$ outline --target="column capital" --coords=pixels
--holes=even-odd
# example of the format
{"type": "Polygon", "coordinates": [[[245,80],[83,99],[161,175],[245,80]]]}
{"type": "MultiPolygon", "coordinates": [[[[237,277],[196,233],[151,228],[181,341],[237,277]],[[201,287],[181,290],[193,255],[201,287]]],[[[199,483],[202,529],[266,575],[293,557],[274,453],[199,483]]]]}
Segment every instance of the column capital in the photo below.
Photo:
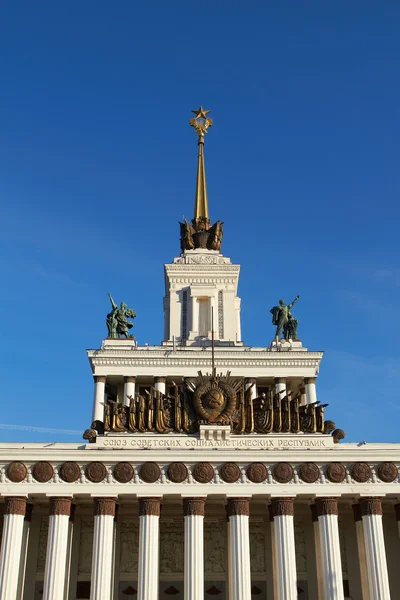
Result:
{"type": "Polygon", "coordinates": [[[378,515],[382,516],[382,498],[378,497],[361,497],[359,500],[361,516],[378,515]]]}
{"type": "Polygon", "coordinates": [[[277,384],[281,383],[285,384],[286,382],[286,377],[274,377],[274,383],[277,384]]]}
{"type": "Polygon", "coordinates": [[[93,375],[95,376],[93,376],[95,383],[106,383],[106,376],[93,375]]]}
{"type": "Polygon", "coordinates": [[[94,516],[100,516],[102,515],[115,517],[116,511],[116,499],[111,497],[99,497],[93,499],[94,503],[94,516]]]}
{"type": "Polygon", "coordinates": [[[136,376],[125,376],[124,378],[124,382],[127,383],[135,383],[136,381],[136,376]]]}
{"type": "Polygon", "coordinates": [[[206,497],[188,497],[183,499],[183,512],[184,516],[203,516],[204,518],[205,512],[205,507],[206,497]]]}
{"type": "Polygon", "coordinates": [[[294,516],[294,503],[295,497],[279,497],[277,498],[271,498],[271,511],[273,517],[282,516],[294,516]]]}
{"type": "Polygon", "coordinates": [[[357,503],[352,505],[353,514],[354,520],[355,522],[359,522],[362,521],[361,509],[360,504],[357,503]]]}
{"type": "Polygon", "coordinates": [[[317,378],[315,377],[306,377],[304,378],[304,382],[307,386],[307,384],[315,384],[317,378]]]}
{"type": "Polygon", "coordinates": [[[394,505],[395,513],[397,522],[398,521],[400,521],[400,503],[398,503],[394,505]]]}
{"type": "Polygon", "coordinates": [[[166,383],[166,377],[162,376],[155,376],[154,378],[154,382],[157,383],[166,383]]]}
{"type": "Polygon", "coordinates": [[[27,500],[23,497],[16,497],[10,496],[5,498],[5,506],[4,515],[8,515],[12,514],[25,516],[27,500]]]}
{"type": "Polygon", "coordinates": [[[318,517],[328,515],[338,515],[338,497],[320,497],[315,499],[316,509],[317,507],[317,513],[318,517]]]}
{"type": "Polygon", "coordinates": [[[143,497],[139,499],[139,516],[144,516],[151,515],[159,517],[161,512],[161,507],[162,497],[143,497]]]}
{"type": "Polygon", "coordinates": [[[250,512],[250,507],[249,509],[250,501],[250,497],[236,497],[234,498],[228,498],[227,503],[227,511],[228,517],[235,516],[249,516],[250,512]]]}
{"type": "Polygon", "coordinates": [[[248,384],[256,384],[257,380],[255,377],[248,377],[246,378],[245,379],[245,383],[248,384]]]}
{"type": "Polygon", "coordinates": [[[49,500],[49,515],[54,516],[61,515],[70,516],[71,506],[71,502],[72,502],[71,498],[63,497],[51,497],[49,500]]]}

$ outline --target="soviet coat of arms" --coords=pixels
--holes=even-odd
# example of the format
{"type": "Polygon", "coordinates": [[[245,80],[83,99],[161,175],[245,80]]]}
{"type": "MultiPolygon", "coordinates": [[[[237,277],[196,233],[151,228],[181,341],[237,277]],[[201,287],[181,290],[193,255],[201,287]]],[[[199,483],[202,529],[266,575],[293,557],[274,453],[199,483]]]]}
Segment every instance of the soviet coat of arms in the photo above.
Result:
{"type": "Polygon", "coordinates": [[[243,386],[243,381],[237,381],[230,377],[230,371],[226,376],[218,375],[208,376],[199,372],[198,378],[185,380],[186,387],[193,393],[193,407],[201,423],[212,423],[227,424],[231,423],[233,414],[236,408],[237,393],[243,386]]]}

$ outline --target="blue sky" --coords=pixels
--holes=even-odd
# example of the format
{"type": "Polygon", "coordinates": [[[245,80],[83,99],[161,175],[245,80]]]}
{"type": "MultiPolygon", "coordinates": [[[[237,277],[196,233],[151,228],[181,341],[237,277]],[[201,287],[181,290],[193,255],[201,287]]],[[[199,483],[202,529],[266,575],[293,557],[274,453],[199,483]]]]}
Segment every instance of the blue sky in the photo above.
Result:
{"type": "Polygon", "coordinates": [[[400,4],[394,1],[278,2],[131,2],[127,1],[13,2],[5,0],[0,9],[0,191],[1,213],[0,260],[2,325],[0,329],[1,401],[0,439],[12,441],[80,441],[80,434],[13,429],[15,425],[82,432],[90,423],[93,385],[85,349],[98,347],[106,332],[104,318],[109,308],[107,291],[136,309],[135,332],[139,343],[159,344],[163,330],[163,265],[179,252],[179,218],[192,216],[197,152],[195,135],[188,125],[190,110],[202,105],[212,110],[214,125],[206,139],[206,162],[211,218],[225,221],[224,254],[241,264],[242,336],[247,345],[267,345],[273,334],[269,311],[279,298],[302,296],[295,309],[301,340],[310,349],[325,350],[318,383],[318,398],[330,404],[326,414],[347,432],[347,441],[398,441],[399,404],[400,272],[399,239],[400,40],[398,34],[400,4]]]}

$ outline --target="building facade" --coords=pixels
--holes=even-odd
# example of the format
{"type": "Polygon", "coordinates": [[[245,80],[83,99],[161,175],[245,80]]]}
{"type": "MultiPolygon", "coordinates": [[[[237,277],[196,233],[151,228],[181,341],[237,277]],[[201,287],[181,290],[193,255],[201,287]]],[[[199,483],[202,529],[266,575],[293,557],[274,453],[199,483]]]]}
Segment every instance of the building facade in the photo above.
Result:
{"type": "Polygon", "coordinates": [[[195,210],[192,222],[181,223],[181,253],[165,268],[164,339],[159,346],[140,346],[129,332],[134,312],[123,303],[119,307],[112,298],[107,321],[108,335],[99,349],[87,351],[95,383],[91,425],[79,444],[0,443],[1,537],[0,566],[0,600],[122,600],[126,598],[146,600],[186,599],[259,600],[393,600],[399,596],[400,444],[344,444],[344,434],[325,413],[326,406],[318,401],[317,378],[323,353],[305,348],[297,337],[297,322],[288,306],[282,302],[271,311],[277,334],[267,347],[253,348],[242,341],[238,287],[240,267],[221,254],[223,223],[209,220],[204,160],[204,137],[213,122],[201,106],[191,121],[199,140],[195,210]]]}

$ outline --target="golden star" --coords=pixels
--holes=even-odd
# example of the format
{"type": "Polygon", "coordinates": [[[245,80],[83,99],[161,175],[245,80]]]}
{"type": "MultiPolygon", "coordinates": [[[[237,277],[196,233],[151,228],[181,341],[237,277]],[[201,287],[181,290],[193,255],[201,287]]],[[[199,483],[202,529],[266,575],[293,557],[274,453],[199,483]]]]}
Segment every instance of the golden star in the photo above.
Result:
{"type": "Polygon", "coordinates": [[[194,118],[201,118],[205,119],[207,118],[206,115],[211,111],[209,110],[204,110],[202,106],[200,106],[199,109],[195,110],[192,110],[192,114],[193,113],[197,116],[194,118]]]}

